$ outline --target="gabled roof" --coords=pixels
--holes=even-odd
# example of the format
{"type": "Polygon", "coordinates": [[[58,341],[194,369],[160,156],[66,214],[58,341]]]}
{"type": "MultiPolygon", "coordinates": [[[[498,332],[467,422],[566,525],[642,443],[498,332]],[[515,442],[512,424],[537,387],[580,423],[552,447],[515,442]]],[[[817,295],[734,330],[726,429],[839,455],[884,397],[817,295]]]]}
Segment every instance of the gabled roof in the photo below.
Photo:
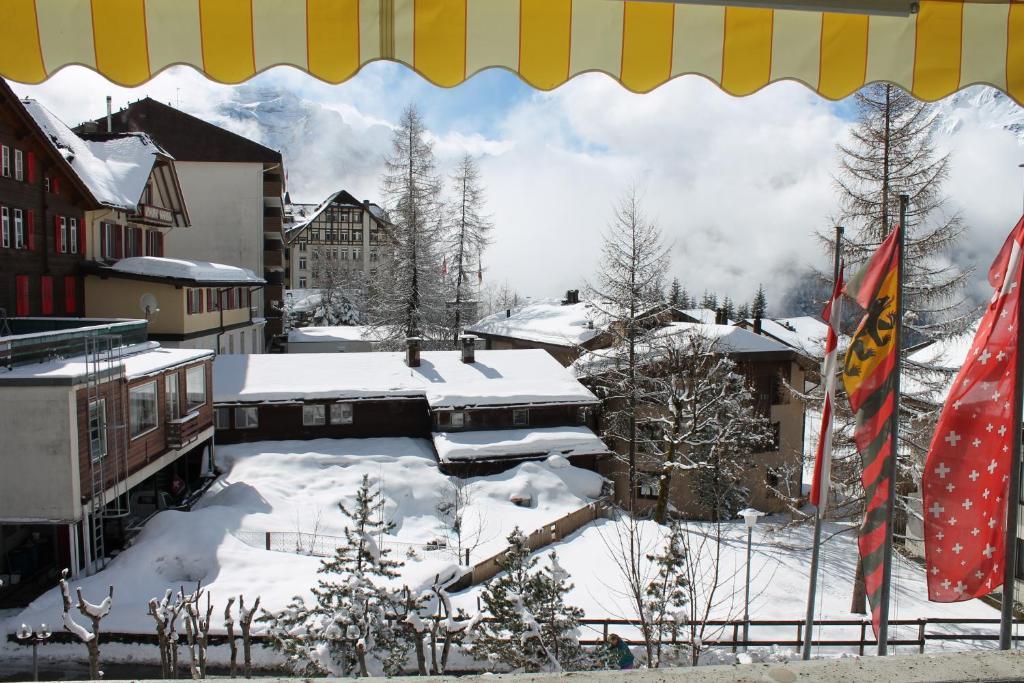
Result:
{"type": "Polygon", "coordinates": [[[126,211],[135,211],[158,159],[170,157],[148,136],[139,132],[107,136],[103,139],[87,140],[77,134],[38,101],[27,99],[21,103],[44,134],[48,142],[64,159],[89,190],[99,204],[126,211]]]}
{"type": "MultiPolygon", "coordinates": [[[[812,316],[800,316],[796,317],[772,319],[764,317],[761,322],[762,334],[779,341],[797,350],[817,357],[822,355],[828,328],[826,323],[812,316]]],[[[737,326],[747,329],[753,329],[755,319],[749,318],[738,322],[737,326]]],[[[840,346],[846,346],[841,339],[840,346]]]]}
{"type": "MultiPolygon", "coordinates": [[[[178,161],[282,163],[281,153],[249,139],[147,97],[130,104],[111,116],[112,129],[117,132],[144,132],[150,135],[178,161]]],[[[95,120],[102,131],[106,126],[106,116],[95,120]]]]}
{"type": "Polygon", "coordinates": [[[88,208],[99,208],[101,204],[89,188],[72,168],[68,161],[50,141],[47,135],[27,110],[25,105],[10,88],[4,79],[0,77],[0,102],[6,102],[15,114],[38,139],[46,155],[62,169],[63,173],[82,195],[90,205],[88,208]]]}
{"type": "Polygon", "coordinates": [[[531,302],[524,306],[510,311],[500,311],[484,318],[467,328],[467,332],[480,335],[502,337],[558,346],[573,347],[583,345],[599,336],[603,330],[602,314],[588,302],[564,305],[557,299],[545,299],[531,302]]]}
{"type": "MultiPolygon", "coordinates": [[[[285,240],[289,243],[298,237],[304,229],[325,211],[331,205],[349,206],[357,208],[363,208],[367,206],[345,190],[339,190],[330,195],[310,211],[305,204],[293,204],[294,207],[301,207],[301,216],[295,216],[293,222],[284,226],[285,240]]],[[[388,223],[383,209],[376,204],[370,203],[368,206],[371,217],[379,224],[386,227],[388,223]]]]}

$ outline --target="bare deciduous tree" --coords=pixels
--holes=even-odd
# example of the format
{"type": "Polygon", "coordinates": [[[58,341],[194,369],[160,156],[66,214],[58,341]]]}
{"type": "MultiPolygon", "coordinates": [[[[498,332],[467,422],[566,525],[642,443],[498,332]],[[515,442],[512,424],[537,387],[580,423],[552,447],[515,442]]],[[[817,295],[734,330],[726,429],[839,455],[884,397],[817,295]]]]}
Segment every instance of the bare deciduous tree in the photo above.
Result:
{"type": "Polygon", "coordinates": [[[87,618],[91,625],[91,631],[75,621],[71,614],[72,604],[70,589],[67,582],[68,569],[64,569],[62,573],[59,584],[62,600],[62,617],[64,628],[75,636],[86,645],[89,659],[90,679],[95,680],[101,679],[99,637],[101,620],[110,613],[114,591],[113,586],[109,586],[108,595],[98,604],[92,604],[85,600],[82,593],[81,587],[76,588],[77,608],[81,615],[87,618]]]}

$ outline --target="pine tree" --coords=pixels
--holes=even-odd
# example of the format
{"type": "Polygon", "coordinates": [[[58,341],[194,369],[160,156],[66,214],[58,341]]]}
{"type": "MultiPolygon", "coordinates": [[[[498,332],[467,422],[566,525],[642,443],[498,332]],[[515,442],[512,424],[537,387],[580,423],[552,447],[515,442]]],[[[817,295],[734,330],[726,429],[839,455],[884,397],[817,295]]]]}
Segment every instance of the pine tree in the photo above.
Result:
{"type": "Polygon", "coordinates": [[[616,443],[617,452],[624,450],[628,476],[629,506],[633,510],[637,480],[637,412],[645,392],[643,371],[656,333],[646,316],[649,311],[663,302],[662,283],[663,274],[668,270],[668,252],[660,230],[643,212],[638,190],[634,187],[621,198],[616,206],[612,223],[605,236],[597,282],[588,286],[591,305],[601,317],[608,321],[607,331],[613,337],[611,347],[595,353],[595,360],[603,366],[602,389],[605,399],[605,436],[616,443]]]}
{"type": "Polygon", "coordinates": [[[669,535],[661,552],[647,557],[657,571],[646,591],[648,611],[652,640],[651,667],[656,668],[666,663],[674,663],[677,658],[673,646],[666,644],[677,640],[679,623],[685,621],[685,614],[680,614],[689,602],[689,583],[686,568],[688,562],[693,561],[686,552],[685,531],[678,522],[673,522],[669,529],[669,535]]]}
{"type": "Polygon", "coordinates": [[[751,318],[751,309],[749,304],[743,302],[736,310],[736,316],[738,320],[746,320],[751,318]]]}
{"type": "Polygon", "coordinates": [[[452,280],[453,298],[454,304],[452,314],[453,342],[457,343],[462,327],[475,321],[463,321],[463,304],[470,298],[466,296],[482,278],[482,253],[490,242],[490,233],[493,227],[489,218],[483,214],[484,192],[477,164],[473,157],[467,154],[462,159],[452,179],[454,198],[451,208],[452,229],[447,250],[451,260],[450,276],[452,280]]]}
{"type": "Polygon", "coordinates": [[[767,311],[767,300],[765,291],[763,285],[759,285],[758,290],[750,306],[750,315],[754,318],[765,318],[767,311]]]}
{"type": "Polygon", "coordinates": [[[668,298],[668,304],[675,307],[685,306],[684,295],[678,277],[674,277],[671,283],[668,298]]]}
{"type": "Polygon", "coordinates": [[[548,555],[548,562],[535,577],[528,603],[539,626],[540,637],[550,655],[564,671],[580,671],[593,669],[598,664],[597,660],[582,648],[578,639],[579,622],[584,616],[583,609],[566,605],[565,598],[573,586],[569,581],[569,575],[558,562],[556,552],[552,550],[548,555]]]}
{"type": "Polygon", "coordinates": [[[718,298],[716,293],[705,290],[701,300],[701,308],[717,311],[718,307],[718,298]]]}
{"type": "Polygon", "coordinates": [[[682,288],[680,295],[680,300],[678,308],[685,310],[687,309],[691,309],[695,307],[695,303],[694,299],[690,296],[686,288],[682,288]]]}
{"type": "Polygon", "coordinates": [[[439,250],[444,224],[440,200],[440,181],[436,174],[432,143],[418,111],[412,105],[405,110],[392,138],[393,151],[385,160],[385,173],[382,184],[382,193],[392,225],[390,237],[391,253],[382,263],[368,286],[368,321],[383,349],[400,349],[408,336],[424,336],[428,339],[440,339],[444,332],[444,293],[442,285],[442,261],[439,250]]]}
{"type": "Polygon", "coordinates": [[[735,313],[735,305],[730,297],[726,296],[722,303],[721,310],[728,321],[734,319],[735,313]]]}
{"type": "Polygon", "coordinates": [[[325,575],[312,590],[316,603],[311,608],[297,596],[283,612],[264,612],[259,621],[266,623],[273,648],[288,656],[293,667],[302,674],[324,673],[336,676],[365,676],[379,667],[386,675],[394,675],[400,672],[408,654],[410,641],[403,625],[391,620],[403,607],[403,595],[386,587],[381,580],[395,577],[403,563],[388,559],[389,550],[382,548],[374,537],[389,532],[394,525],[381,519],[384,500],[365,474],[351,509],[339,502],[339,507],[349,521],[344,530],[345,542],[337,547],[333,557],[323,560],[319,572],[325,575]]]}

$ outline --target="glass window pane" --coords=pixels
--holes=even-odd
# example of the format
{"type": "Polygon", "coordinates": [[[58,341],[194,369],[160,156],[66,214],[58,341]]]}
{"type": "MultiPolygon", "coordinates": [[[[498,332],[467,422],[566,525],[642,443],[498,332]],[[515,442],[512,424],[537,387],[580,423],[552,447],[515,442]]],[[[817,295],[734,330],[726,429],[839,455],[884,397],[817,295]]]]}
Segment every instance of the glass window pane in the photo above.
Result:
{"type": "Polygon", "coordinates": [[[189,411],[206,403],[205,366],[199,365],[188,369],[186,375],[187,407],[189,411]]]}

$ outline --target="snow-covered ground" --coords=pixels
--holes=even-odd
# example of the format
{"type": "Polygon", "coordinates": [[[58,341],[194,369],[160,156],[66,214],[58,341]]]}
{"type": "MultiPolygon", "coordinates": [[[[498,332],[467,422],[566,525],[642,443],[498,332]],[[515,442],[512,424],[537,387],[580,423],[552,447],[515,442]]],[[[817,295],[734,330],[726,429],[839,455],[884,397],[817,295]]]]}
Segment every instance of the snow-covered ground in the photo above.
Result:
{"type": "MultiPolygon", "coordinates": [[[[253,532],[317,533],[323,536],[342,536],[344,523],[337,502],[352,500],[364,473],[382,488],[386,501],[384,515],[396,528],[385,540],[405,560],[406,550],[446,536],[436,508],[449,495],[451,479],[438,472],[428,442],[418,439],[392,438],[267,442],[222,446],[217,449],[218,465],[226,472],[191,512],[164,511],[155,517],[132,545],[99,574],[80,580],[86,599],[101,600],[109,583],[115,586],[113,610],[102,626],[105,631],[152,633],[153,627],[145,605],[152,596],[200,581],[211,593],[217,613],[229,596],[261,597],[264,608],[282,608],[295,594],[307,596],[318,579],[319,558],[291,552],[268,551],[244,538],[253,532]]],[[[466,527],[477,543],[471,557],[477,562],[504,548],[504,538],[515,525],[528,532],[582,507],[601,494],[601,477],[570,465],[556,456],[547,462],[522,464],[504,473],[470,480],[466,527]],[[513,505],[512,498],[529,499],[529,507],[513,505]]],[[[810,555],[810,528],[784,526],[784,519],[767,519],[754,530],[751,619],[799,619],[803,617],[810,555]]],[[[575,585],[567,601],[583,608],[589,618],[632,618],[614,558],[620,543],[618,522],[599,520],[553,546],[575,585]]],[[[856,556],[853,532],[832,536],[843,527],[830,524],[826,525],[818,618],[835,619],[860,618],[847,612],[856,556]]],[[[900,559],[895,574],[892,618],[948,617],[995,618],[998,612],[979,601],[945,605],[926,602],[923,571],[917,566],[900,559]]],[[[741,522],[725,524],[721,571],[723,582],[712,618],[741,618],[745,559],[745,535],[741,522]]],[[[418,553],[407,562],[399,581],[412,587],[424,584],[456,562],[443,552],[418,553]]],[[[59,624],[59,596],[54,589],[2,624],[7,634],[21,622],[59,624]]],[[[104,647],[104,657],[124,661],[151,661],[158,654],[155,647],[113,645],[104,647]]],[[[646,552],[656,552],[666,530],[650,521],[639,523],[646,552]]],[[[795,627],[753,627],[753,638],[795,638],[795,627]]],[[[41,651],[45,658],[85,656],[79,645],[48,646],[41,651]]],[[[474,613],[480,586],[456,595],[455,603],[474,613]]],[[[827,631],[826,637],[858,637],[859,626],[827,631]]],[[[968,647],[972,644],[931,642],[928,649],[968,647]]],[[[694,540],[710,528],[705,523],[690,524],[694,540]]],[[[273,663],[273,654],[257,648],[257,662],[273,663]]],[[[0,657],[15,656],[16,646],[2,645],[0,657]]],[[[897,630],[898,637],[916,637],[915,632],[897,630]]],[[[629,628],[617,628],[621,635],[632,638],[629,628]]],[[[708,547],[698,554],[707,562],[708,547]]],[[[217,618],[213,631],[223,631],[217,618]]]]}

